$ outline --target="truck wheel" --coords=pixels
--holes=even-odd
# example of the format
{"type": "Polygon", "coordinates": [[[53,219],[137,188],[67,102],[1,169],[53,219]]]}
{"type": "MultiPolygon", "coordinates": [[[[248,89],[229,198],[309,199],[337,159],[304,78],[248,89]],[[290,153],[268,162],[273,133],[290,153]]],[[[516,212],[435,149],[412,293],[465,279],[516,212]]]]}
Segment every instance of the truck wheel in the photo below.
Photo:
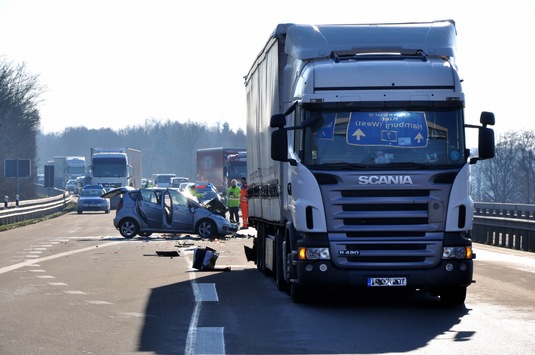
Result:
{"type": "Polygon", "coordinates": [[[291,281],[292,273],[291,275],[292,265],[292,253],[290,252],[286,254],[286,259],[285,268],[284,273],[285,271],[286,290],[286,292],[289,296],[291,293],[291,281]]]}
{"type": "Polygon", "coordinates": [[[448,305],[463,305],[465,301],[467,288],[465,285],[460,287],[452,287],[444,289],[440,292],[440,299],[443,304],[448,305]]]}
{"type": "Polygon", "coordinates": [[[283,254],[284,247],[283,243],[277,243],[276,249],[275,264],[275,281],[278,291],[286,291],[285,270],[286,266],[284,261],[283,254]]]}
{"type": "Polygon", "coordinates": [[[287,279],[288,285],[288,292],[290,297],[294,303],[306,303],[309,298],[308,287],[303,286],[298,284],[297,273],[297,269],[292,263],[292,256],[291,252],[287,254],[287,267],[289,274],[287,279]]]}
{"type": "Polygon", "coordinates": [[[120,234],[125,238],[129,239],[134,237],[138,234],[139,228],[136,222],[132,219],[125,219],[120,222],[119,227],[120,234]]]}
{"type": "Polygon", "coordinates": [[[305,286],[300,285],[296,282],[292,282],[290,285],[290,296],[293,302],[296,303],[305,303],[308,301],[309,295],[305,286]]]}
{"type": "Polygon", "coordinates": [[[197,234],[202,238],[209,238],[211,239],[216,237],[217,233],[217,231],[216,226],[214,222],[208,219],[204,219],[199,222],[199,223],[197,227],[197,234]]]}

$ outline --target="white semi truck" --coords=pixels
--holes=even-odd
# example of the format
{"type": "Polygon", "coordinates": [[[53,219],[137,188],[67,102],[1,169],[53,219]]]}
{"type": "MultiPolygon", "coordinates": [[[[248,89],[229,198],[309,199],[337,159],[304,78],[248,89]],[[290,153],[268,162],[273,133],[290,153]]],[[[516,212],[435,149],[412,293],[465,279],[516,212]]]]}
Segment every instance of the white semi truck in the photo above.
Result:
{"type": "Polygon", "coordinates": [[[311,292],[326,286],[346,286],[384,290],[404,288],[429,292],[448,304],[463,304],[467,288],[473,281],[473,254],[470,236],[472,226],[473,202],[470,196],[470,164],[494,157],[494,131],[486,126],[494,124],[494,114],[484,111],[480,118],[481,125],[466,125],[464,114],[465,99],[455,61],[456,29],[452,20],[423,23],[328,25],[281,24],[277,26],[245,77],[247,107],[248,201],[249,225],[257,229],[252,258],[262,272],[273,275],[278,289],[287,291],[295,303],[306,301],[311,292]],[[471,157],[465,142],[466,127],[479,130],[478,157],[471,157]]]}
{"type": "Polygon", "coordinates": [[[91,159],[90,172],[91,184],[100,184],[107,190],[119,187],[129,186],[141,188],[142,164],[141,151],[130,148],[91,148],[91,159]]]}

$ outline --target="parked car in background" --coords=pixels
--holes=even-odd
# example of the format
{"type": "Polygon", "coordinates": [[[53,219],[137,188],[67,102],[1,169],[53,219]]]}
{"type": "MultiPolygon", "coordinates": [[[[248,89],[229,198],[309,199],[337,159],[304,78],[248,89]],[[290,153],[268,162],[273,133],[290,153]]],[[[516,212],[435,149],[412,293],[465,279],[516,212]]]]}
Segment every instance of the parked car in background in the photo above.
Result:
{"type": "Polygon", "coordinates": [[[178,189],[182,192],[188,191],[191,186],[195,186],[195,183],[191,182],[182,182],[181,184],[180,182],[178,189]]]}
{"type": "Polygon", "coordinates": [[[169,187],[171,183],[171,178],[175,177],[177,175],[173,174],[152,174],[152,179],[154,187],[169,187]]]}
{"type": "Polygon", "coordinates": [[[70,193],[75,193],[77,192],[76,187],[76,180],[72,179],[70,180],[68,180],[65,187],[65,190],[70,193]]]}
{"type": "Polygon", "coordinates": [[[181,184],[189,181],[190,180],[186,177],[172,177],[170,181],[171,181],[170,186],[171,187],[179,188],[181,184]]]}
{"type": "Polygon", "coordinates": [[[137,235],[148,236],[154,233],[186,233],[197,234],[201,237],[213,239],[235,233],[238,229],[237,225],[229,222],[226,218],[221,215],[220,206],[201,205],[187,194],[181,192],[175,188],[150,188],[134,189],[130,187],[121,187],[102,195],[106,198],[121,196],[113,223],[123,237],[131,238],[137,235]]]}
{"type": "Polygon", "coordinates": [[[110,200],[101,196],[106,192],[104,188],[100,185],[86,185],[81,191],[78,198],[77,207],[77,213],[80,214],[84,212],[91,211],[102,211],[106,213],[110,213],[110,200]]]}

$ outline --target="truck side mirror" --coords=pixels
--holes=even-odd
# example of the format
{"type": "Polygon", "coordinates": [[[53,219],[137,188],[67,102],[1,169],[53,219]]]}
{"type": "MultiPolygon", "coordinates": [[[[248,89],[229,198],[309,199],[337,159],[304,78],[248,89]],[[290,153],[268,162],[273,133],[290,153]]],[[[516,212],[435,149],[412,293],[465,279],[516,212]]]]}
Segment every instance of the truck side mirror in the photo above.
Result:
{"type": "Polygon", "coordinates": [[[284,162],[288,161],[288,141],[287,130],[283,128],[280,128],[272,132],[271,137],[271,158],[276,161],[284,162]]]}
{"type": "Polygon", "coordinates": [[[493,129],[485,127],[480,127],[479,129],[478,146],[478,150],[479,160],[492,159],[495,155],[495,138],[493,129]]]}
{"type": "Polygon", "coordinates": [[[465,127],[474,128],[478,128],[478,156],[470,159],[470,164],[474,164],[479,160],[492,159],[495,155],[495,138],[493,129],[487,127],[487,125],[495,125],[495,117],[493,113],[491,112],[482,111],[480,118],[480,122],[482,126],[469,125],[465,125],[465,127]]]}
{"type": "Polygon", "coordinates": [[[485,127],[488,125],[495,125],[495,117],[493,113],[491,112],[482,111],[480,118],[480,123],[485,127]]]}
{"type": "Polygon", "coordinates": [[[270,127],[273,128],[281,128],[285,126],[286,122],[286,116],[283,114],[276,114],[272,116],[270,122],[270,127]]]}

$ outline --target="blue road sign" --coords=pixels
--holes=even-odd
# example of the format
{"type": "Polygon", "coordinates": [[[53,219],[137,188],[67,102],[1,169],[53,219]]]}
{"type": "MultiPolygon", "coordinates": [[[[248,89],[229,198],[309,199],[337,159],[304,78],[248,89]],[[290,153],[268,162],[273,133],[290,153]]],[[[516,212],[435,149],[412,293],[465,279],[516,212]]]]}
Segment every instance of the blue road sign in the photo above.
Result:
{"type": "Polygon", "coordinates": [[[347,143],[354,145],[377,146],[404,147],[427,147],[428,130],[427,123],[424,112],[404,112],[352,112],[347,129],[347,143]]]}

